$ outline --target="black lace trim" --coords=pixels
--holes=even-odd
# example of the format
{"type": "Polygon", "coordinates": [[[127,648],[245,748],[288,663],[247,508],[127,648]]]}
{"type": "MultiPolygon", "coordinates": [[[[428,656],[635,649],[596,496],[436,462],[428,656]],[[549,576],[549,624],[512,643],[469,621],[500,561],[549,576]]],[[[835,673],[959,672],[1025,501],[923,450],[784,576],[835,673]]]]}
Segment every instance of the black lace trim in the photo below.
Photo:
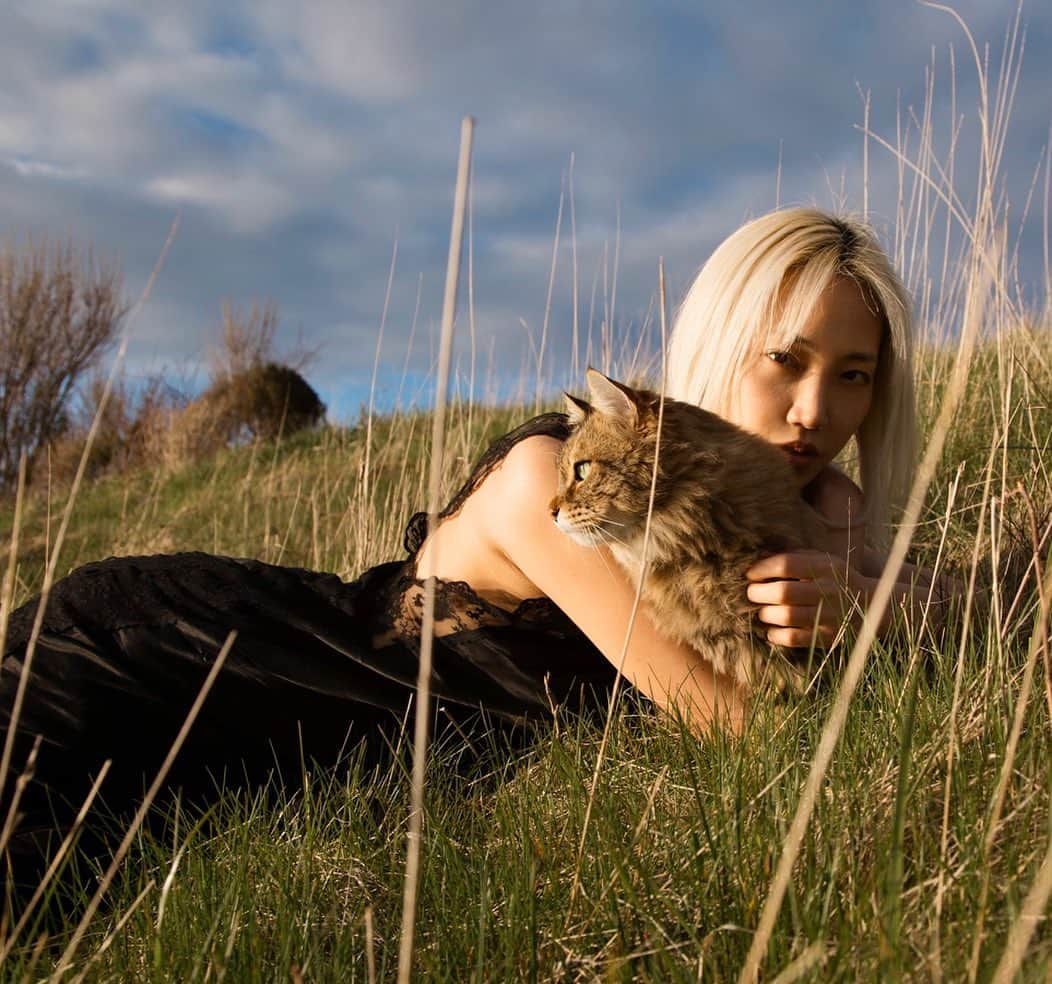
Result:
{"type": "MultiPolygon", "coordinates": [[[[567,416],[562,413],[546,413],[530,419],[518,427],[495,440],[482,455],[466,481],[449,502],[438,514],[437,521],[457,514],[470,495],[504,458],[515,445],[526,438],[541,435],[566,440],[571,430],[567,416]]],[[[426,512],[418,512],[410,518],[404,537],[404,547],[412,558],[419,550],[427,536],[428,522],[426,512]]]]}

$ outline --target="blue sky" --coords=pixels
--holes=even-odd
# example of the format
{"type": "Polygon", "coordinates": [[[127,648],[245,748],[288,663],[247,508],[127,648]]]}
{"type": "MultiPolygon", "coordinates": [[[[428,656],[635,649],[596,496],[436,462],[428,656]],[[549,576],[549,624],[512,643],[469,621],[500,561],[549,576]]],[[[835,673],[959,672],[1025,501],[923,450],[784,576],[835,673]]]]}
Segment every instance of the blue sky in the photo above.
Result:
{"type": "MultiPolygon", "coordinates": [[[[955,49],[959,186],[965,200],[974,188],[977,88],[966,40],[954,17],[907,0],[715,3],[682,0],[518,3],[237,0],[167,4],[131,0],[8,0],[0,42],[0,238],[69,237],[121,263],[129,297],[141,290],[177,213],[181,226],[152,298],[133,328],[128,365],[133,376],[158,371],[192,381],[215,334],[224,300],[246,307],[268,298],[281,305],[280,351],[302,340],[320,353],[305,372],[339,417],[350,418],[367,395],[393,249],[398,252],[381,354],[379,403],[426,389],[440,314],[460,117],[476,116],[472,225],[477,376],[504,393],[531,363],[544,321],[557,212],[572,160],[581,328],[608,321],[619,340],[650,332],[658,259],[664,256],[673,303],[715,244],[742,221],[782,202],[861,209],[863,93],[869,93],[872,129],[895,142],[897,123],[923,104],[927,72],[933,64],[936,151],[946,150],[951,120],[950,45],[955,49]]],[[[1052,125],[1052,5],[1031,1],[1021,8],[1027,40],[1000,173],[1017,222],[1052,125]]],[[[546,359],[555,376],[567,368],[572,319],[570,205],[565,198],[546,359]]],[[[968,0],[956,6],[980,44],[989,43],[994,74],[1017,8],[1015,2],[968,0]]],[[[869,201],[871,220],[890,237],[899,195],[895,157],[871,143],[869,201]]],[[[1041,181],[1020,237],[1019,278],[1028,296],[1043,297],[1041,181]]],[[[457,348],[461,375],[467,375],[466,298],[462,292],[457,348]]]]}

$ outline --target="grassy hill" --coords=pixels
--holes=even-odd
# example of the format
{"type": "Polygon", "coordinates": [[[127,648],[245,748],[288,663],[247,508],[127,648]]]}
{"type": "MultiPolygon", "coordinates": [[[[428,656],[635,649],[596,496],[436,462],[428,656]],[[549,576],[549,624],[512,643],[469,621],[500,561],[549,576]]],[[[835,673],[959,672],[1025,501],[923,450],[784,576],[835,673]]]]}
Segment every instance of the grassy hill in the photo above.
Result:
{"type": "MultiPolygon", "coordinates": [[[[1052,347],[1046,334],[1021,331],[993,338],[974,359],[965,400],[953,424],[917,539],[917,559],[949,561],[967,578],[974,553],[987,600],[936,640],[912,624],[875,647],[818,802],[764,966],[780,980],[959,979],[991,976],[1049,848],[1052,767],[1052,678],[1047,634],[1032,638],[1039,599],[1033,564],[1047,568],[1052,508],[1052,347]]],[[[456,749],[440,750],[431,761],[415,966],[421,980],[724,980],[737,976],[833,696],[822,693],[757,710],[744,738],[698,737],[627,702],[618,710],[582,847],[582,829],[602,723],[557,717],[527,751],[496,757],[492,773],[464,778],[449,765],[456,749]]],[[[304,776],[303,794],[289,801],[227,797],[204,824],[187,816],[160,841],[143,832],[73,962],[91,980],[363,980],[392,978],[397,957],[409,782],[401,759],[386,772],[304,776]]],[[[113,554],[199,549],[354,575],[373,563],[400,556],[403,522],[425,503],[428,415],[409,415],[309,433],[274,444],[241,448],[178,470],[151,469],[104,479],[80,491],[58,570],[113,554]]],[[[27,599],[38,586],[65,501],[61,491],[29,496],[22,525],[16,598],[27,599]]],[[[524,411],[460,406],[450,416],[448,495],[488,440],[528,415],[524,411]]],[[[41,977],[53,971],[75,919],[25,929],[6,960],[5,978],[41,977]]],[[[947,379],[948,356],[932,350],[923,355],[919,400],[928,429],[947,379]]],[[[1052,929],[1039,921],[1023,965],[1022,980],[1047,980],[1052,968],[1052,929]]],[[[0,543],[10,541],[11,504],[0,509],[0,543]]],[[[82,892],[91,895],[94,873],[82,870],[82,892]]]]}

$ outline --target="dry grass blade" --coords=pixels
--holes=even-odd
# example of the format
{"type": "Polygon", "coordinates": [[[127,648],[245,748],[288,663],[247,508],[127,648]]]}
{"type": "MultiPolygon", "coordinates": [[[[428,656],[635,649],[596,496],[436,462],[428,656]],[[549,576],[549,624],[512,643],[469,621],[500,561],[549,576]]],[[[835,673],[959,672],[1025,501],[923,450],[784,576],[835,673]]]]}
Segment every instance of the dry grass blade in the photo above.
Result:
{"type": "Polygon", "coordinates": [[[1052,837],[1050,837],[1047,851],[1034,882],[1023,903],[1019,915],[1010,930],[1005,948],[992,979],[993,984],[1008,984],[1015,980],[1030,940],[1044,914],[1052,892],[1052,837]]]}
{"type": "Polygon", "coordinates": [[[367,978],[368,984],[375,984],[376,980],[375,939],[372,905],[368,905],[365,910],[364,917],[365,938],[366,948],[367,978]]]}
{"type": "Polygon", "coordinates": [[[28,754],[25,766],[16,781],[2,831],[0,831],[0,858],[4,855],[10,837],[16,823],[19,818],[18,809],[23,794],[35,774],[36,762],[43,736],[37,735],[28,754]]]}
{"type": "Polygon", "coordinates": [[[82,939],[102,900],[164,782],[212,687],[228,656],[237,637],[237,632],[232,630],[228,635],[167,754],[126,832],[66,948],[58,962],[50,980],[56,983],[64,975],[82,939]]]}
{"type": "Polygon", "coordinates": [[[1031,691],[1039,650],[1047,648],[1047,626],[1050,601],[1049,596],[1052,591],[1052,564],[1050,562],[1039,591],[1039,609],[1034,630],[1030,640],[1028,657],[1020,687],[1014,714],[996,789],[983,845],[984,866],[969,969],[969,981],[975,981],[978,976],[979,962],[984,932],[985,915],[991,868],[989,861],[991,851],[999,829],[1004,802],[1015,761],[1015,756],[1031,691]]]}
{"type": "MultiPolygon", "coordinates": [[[[651,819],[657,797],[668,776],[669,767],[666,763],[659,772],[648,793],[641,816],[634,829],[632,836],[627,845],[627,853],[634,852],[651,819]]],[[[593,913],[598,914],[601,910],[602,904],[612,891],[616,889],[619,879],[619,873],[613,872],[593,906],[593,913]]]]}
{"type": "MultiPolygon", "coordinates": [[[[415,699],[415,709],[412,783],[398,968],[398,982],[410,981],[419,875],[423,810],[424,773],[426,764],[435,596],[435,578],[430,576],[426,581],[421,633],[420,659],[415,699]]],[[[460,147],[442,320],[442,330],[433,424],[428,505],[428,533],[436,526],[444,457],[445,414],[462,240],[471,157],[474,121],[466,116],[461,125],[460,147]]]]}
{"type": "Polygon", "coordinates": [[[155,881],[151,878],[132,903],[123,914],[114,927],[107,935],[100,946],[87,962],[81,971],[73,980],[73,984],[79,984],[86,976],[89,970],[102,956],[108,949],[135,912],[155,886],[155,881]]]}
{"type": "Polygon", "coordinates": [[[392,248],[392,253],[381,316],[374,353],[374,360],[370,382],[361,483],[361,498],[366,505],[370,499],[372,434],[374,420],[375,392],[386,323],[397,262],[398,241],[397,232],[392,248]]]}
{"type": "Polygon", "coordinates": [[[553,292],[555,283],[565,195],[565,181],[560,193],[552,251],[544,315],[537,357],[535,394],[535,413],[539,413],[541,409],[544,383],[543,371],[544,359],[549,329],[553,292]]]}
{"type": "MultiPolygon", "coordinates": [[[[982,538],[977,536],[974,544],[962,621],[962,629],[956,662],[953,694],[948,725],[948,738],[946,776],[943,793],[943,807],[940,840],[940,864],[935,898],[932,949],[932,958],[937,978],[941,980],[941,948],[940,937],[949,843],[951,794],[953,769],[957,746],[958,719],[964,675],[965,658],[971,622],[971,614],[976,595],[976,581],[978,572],[982,538]]],[[[983,529],[987,509],[990,499],[990,492],[997,441],[995,432],[987,462],[978,528],[983,529]]]]}
{"type": "Polygon", "coordinates": [[[829,956],[827,944],[816,942],[807,947],[804,951],[772,979],[771,984],[791,984],[809,974],[826,962],[829,956]]]}
{"type": "Polygon", "coordinates": [[[20,458],[10,547],[8,553],[8,565],[4,577],[0,599],[0,661],[5,652],[6,639],[13,600],[19,541],[22,523],[22,514],[26,481],[27,461],[25,453],[20,458]]]}
{"type": "Polygon", "coordinates": [[[175,881],[176,874],[190,842],[190,838],[188,837],[175,853],[166,875],[162,883],[155,922],[155,929],[159,931],[163,922],[168,898],[175,881]]]}

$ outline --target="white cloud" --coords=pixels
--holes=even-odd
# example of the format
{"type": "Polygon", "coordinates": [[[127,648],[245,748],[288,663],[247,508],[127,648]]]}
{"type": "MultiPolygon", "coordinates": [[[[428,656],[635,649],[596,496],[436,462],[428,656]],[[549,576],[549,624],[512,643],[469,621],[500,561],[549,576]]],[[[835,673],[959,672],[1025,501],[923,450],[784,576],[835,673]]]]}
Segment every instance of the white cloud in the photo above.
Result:
{"type": "Polygon", "coordinates": [[[404,4],[361,1],[351,4],[330,0],[316,0],[306,4],[268,3],[260,6],[260,22],[279,55],[283,68],[290,78],[310,86],[327,88],[352,99],[390,105],[410,96],[416,91],[426,58],[418,49],[416,24],[422,11],[409,9],[404,4]]]}
{"type": "Polygon", "coordinates": [[[157,177],[146,183],[146,191],[160,201],[174,205],[190,205],[213,210],[218,221],[229,223],[239,235],[250,235],[264,232],[293,213],[296,203],[290,189],[273,180],[258,175],[199,171],[195,173],[157,177]]]}
{"type": "Polygon", "coordinates": [[[63,181],[76,180],[84,176],[84,170],[76,167],[68,167],[43,161],[15,158],[8,161],[9,165],[22,177],[51,179],[63,181]]]}

